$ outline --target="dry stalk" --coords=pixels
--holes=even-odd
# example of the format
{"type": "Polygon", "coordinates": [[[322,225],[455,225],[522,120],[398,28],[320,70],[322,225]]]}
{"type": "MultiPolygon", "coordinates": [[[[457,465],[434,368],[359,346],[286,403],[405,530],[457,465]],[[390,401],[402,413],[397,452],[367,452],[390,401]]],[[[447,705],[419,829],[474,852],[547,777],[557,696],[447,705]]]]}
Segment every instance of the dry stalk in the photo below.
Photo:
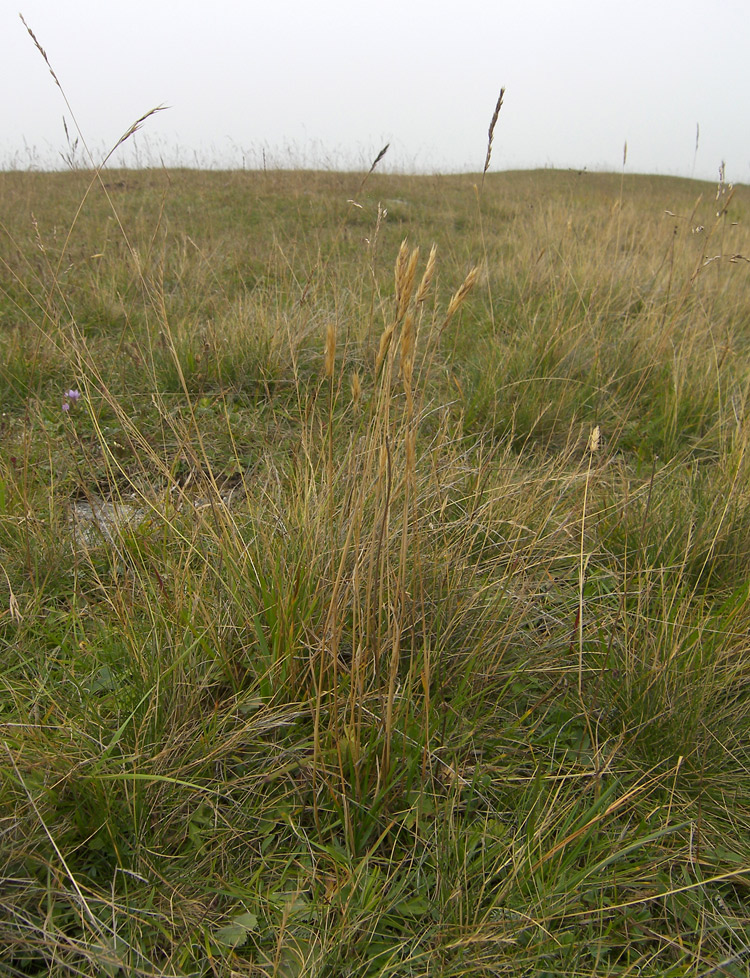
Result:
{"type": "Polygon", "coordinates": [[[412,387],[413,365],[415,342],[415,325],[413,316],[409,313],[405,318],[400,337],[400,371],[407,403],[408,416],[411,417],[413,413],[413,404],[412,387]]]}
{"type": "Polygon", "coordinates": [[[36,36],[25,20],[22,14],[19,13],[19,17],[36,47],[46,64],[55,83],[62,93],[65,99],[64,92],[57,76],[50,62],[46,52],[38,40],[36,36]]]}
{"type": "Polygon", "coordinates": [[[336,328],[335,323],[331,321],[327,324],[325,351],[325,376],[330,379],[333,375],[335,362],[336,340],[336,328]]]}
{"type": "MultiPolygon", "coordinates": [[[[323,273],[327,267],[342,235],[348,219],[348,214],[340,223],[328,254],[324,260],[315,264],[303,286],[299,300],[300,304],[305,303],[316,273],[323,273]]],[[[387,143],[379,152],[373,161],[370,168],[363,178],[359,186],[355,197],[360,195],[368,179],[384,156],[389,148],[387,143]]],[[[354,198],[349,200],[350,207],[359,207],[354,198]]]]}

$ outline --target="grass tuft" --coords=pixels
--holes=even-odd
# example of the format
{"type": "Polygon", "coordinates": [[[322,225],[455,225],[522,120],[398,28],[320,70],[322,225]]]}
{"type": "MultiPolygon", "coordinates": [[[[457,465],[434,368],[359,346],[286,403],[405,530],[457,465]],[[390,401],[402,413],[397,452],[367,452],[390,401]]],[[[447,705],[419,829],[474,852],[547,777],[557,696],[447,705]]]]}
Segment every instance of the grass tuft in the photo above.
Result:
{"type": "Polygon", "coordinates": [[[747,969],[750,840],[748,502],[747,193],[663,178],[545,172],[487,175],[478,223],[473,178],[382,175],[368,174],[85,171],[0,174],[2,288],[0,292],[0,554],[0,769],[0,970],[11,975],[447,975],[745,975],[747,969]]]}

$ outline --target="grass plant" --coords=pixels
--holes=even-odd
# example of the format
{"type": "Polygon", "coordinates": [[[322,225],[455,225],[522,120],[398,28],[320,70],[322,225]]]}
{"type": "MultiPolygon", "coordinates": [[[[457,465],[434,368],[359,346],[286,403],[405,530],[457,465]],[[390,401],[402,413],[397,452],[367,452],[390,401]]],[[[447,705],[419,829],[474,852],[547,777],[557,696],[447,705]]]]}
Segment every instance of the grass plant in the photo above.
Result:
{"type": "Polygon", "coordinates": [[[747,976],[750,929],[750,653],[748,421],[750,306],[747,190],[667,178],[550,171],[438,177],[304,172],[74,171],[0,174],[0,557],[0,972],[16,976],[636,976],[747,976]]]}

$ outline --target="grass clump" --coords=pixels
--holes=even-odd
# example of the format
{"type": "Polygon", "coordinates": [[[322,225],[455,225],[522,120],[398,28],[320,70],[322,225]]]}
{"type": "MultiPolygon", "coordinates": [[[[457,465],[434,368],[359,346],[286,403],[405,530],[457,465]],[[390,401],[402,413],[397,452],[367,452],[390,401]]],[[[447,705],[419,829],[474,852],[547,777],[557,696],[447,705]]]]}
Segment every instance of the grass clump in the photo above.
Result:
{"type": "Polygon", "coordinates": [[[0,298],[2,675],[0,679],[0,967],[12,975],[745,975],[748,940],[748,588],[746,188],[721,196],[692,181],[540,171],[473,178],[291,173],[110,172],[100,174],[0,174],[4,219],[0,258],[7,273],[0,298]]]}

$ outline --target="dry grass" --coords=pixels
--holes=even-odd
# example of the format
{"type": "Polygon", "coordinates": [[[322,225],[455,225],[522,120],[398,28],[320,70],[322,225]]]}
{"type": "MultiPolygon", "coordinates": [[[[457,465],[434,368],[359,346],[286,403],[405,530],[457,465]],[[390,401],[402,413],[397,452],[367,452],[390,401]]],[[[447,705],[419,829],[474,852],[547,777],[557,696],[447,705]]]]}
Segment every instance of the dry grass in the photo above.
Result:
{"type": "Polygon", "coordinates": [[[478,222],[473,177],[389,177],[370,174],[102,172],[99,192],[90,174],[0,174],[3,213],[0,384],[3,394],[0,518],[2,566],[0,725],[5,760],[0,795],[0,967],[15,975],[543,975],[744,975],[748,928],[748,673],[747,323],[747,191],[650,178],[550,172],[487,175],[478,222]],[[75,513],[100,499],[139,517],[87,540],[71,531],[75,513]],[[61,411],[64,390],[82,393],[61,411]]]}

